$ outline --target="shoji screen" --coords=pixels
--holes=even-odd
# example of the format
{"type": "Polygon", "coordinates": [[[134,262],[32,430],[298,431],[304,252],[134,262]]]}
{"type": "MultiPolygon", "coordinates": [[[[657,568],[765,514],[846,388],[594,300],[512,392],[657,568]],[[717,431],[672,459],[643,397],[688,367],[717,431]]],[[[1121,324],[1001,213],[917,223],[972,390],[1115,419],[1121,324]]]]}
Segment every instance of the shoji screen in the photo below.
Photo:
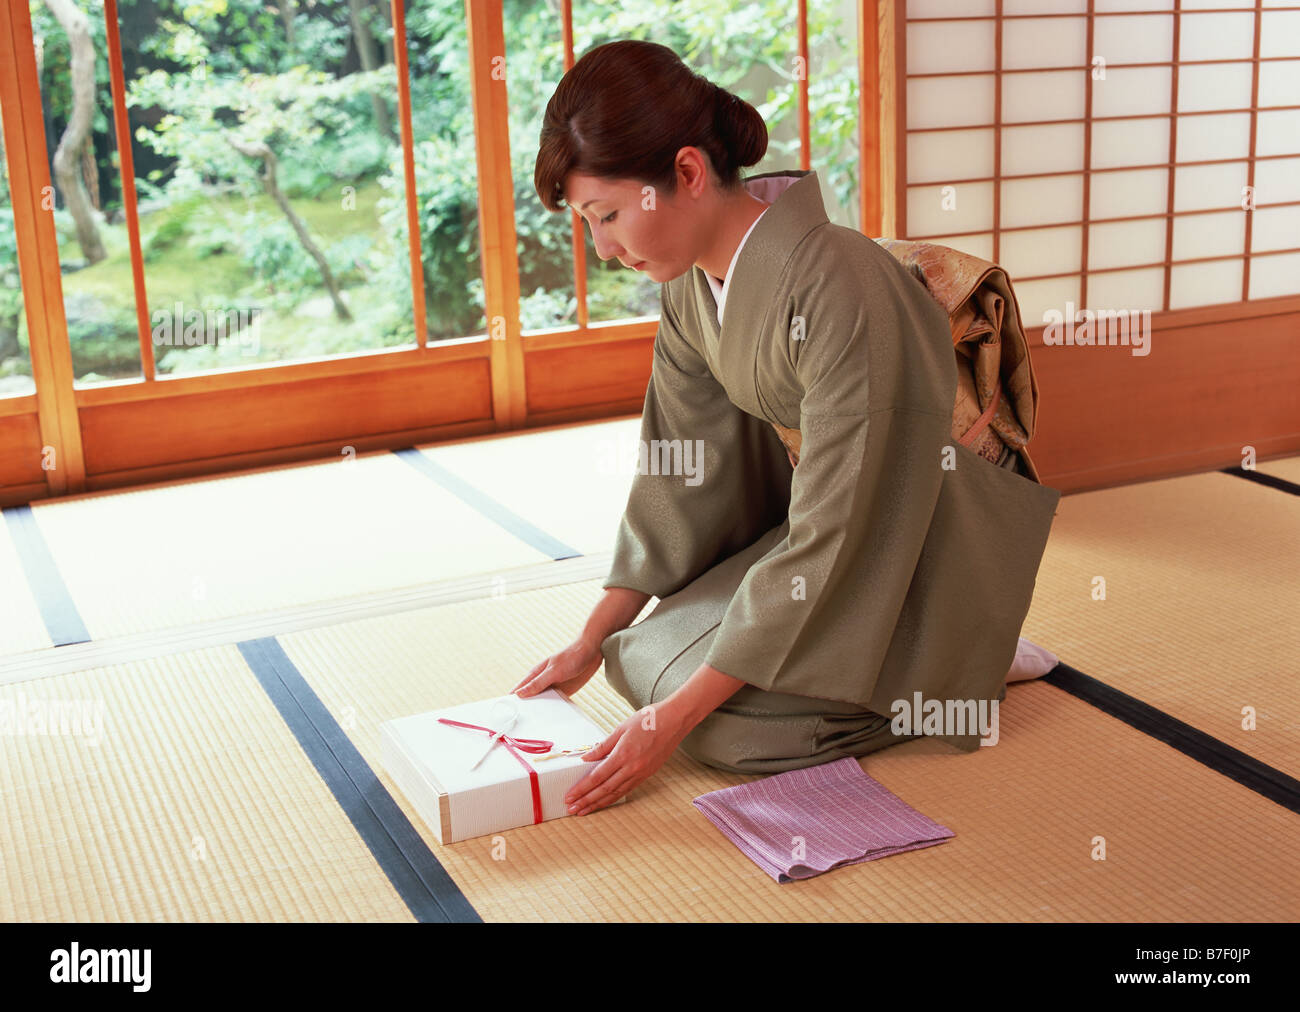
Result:
{"type": "Polygon", "coordinates": [[[949,245],[1000,263],[1012,276],[1027,327],[1041,325],[1046,309],[1175,310],[1300,293],[1300,4],[1252,0],[907,0],[898,38],[904,108],[899,118],[898,235],[949,245]]]}

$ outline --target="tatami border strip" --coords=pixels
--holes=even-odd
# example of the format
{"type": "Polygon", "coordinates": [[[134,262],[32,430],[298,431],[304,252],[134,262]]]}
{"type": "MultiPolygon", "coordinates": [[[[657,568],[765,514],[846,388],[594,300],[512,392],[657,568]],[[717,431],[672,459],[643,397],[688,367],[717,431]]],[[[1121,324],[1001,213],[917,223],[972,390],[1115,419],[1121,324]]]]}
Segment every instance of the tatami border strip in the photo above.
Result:
{"type": "Polygon", "coordinates": [[[611,553],[605,552],[556,562],[546,561],[515,568],[305,605],[300,605],[68,645],[18,653],[0,658],[0,685],[10,684],[228,644],[264,636],[273,636],[501,594],[510,594],[603,578],[609,573],[611,553]]]}
{"type": "Polygon", "coordinates": [[[1196,728],[1138,699],[1093,678],[1062,662],[1040,679],[1073,695],[1145,734],[1169,745],[1193,759],[1294,812],[1300,814],[1300,781],[1264,763],[1196,728]]]}
{"type": "Polygon", "coordinates": [[[29,505],[21,505],[2,509],[15,548],[27,577],[28,584],[50,638],[55,647],[90,642],[89,634],[29,505]]]}
{"type": "Polygon", "coordinates": [[[482,919],[435,857],[372,770],[273,636],[238,643],[240,652],[338,802],[405,903],[419,922],[482,923],[482,919]]]}
{"type": "Polygon", "coordinates": [[[1300,485],[1283,478],[1254,470],[1246,470],[1239,466],[1221,469],[1222,473],[1242,478],[1295,495],[1300,495],[1300,485]]]}
{"type": "Polygon", "coordinates": [[[435,461],[414,446],[392,451],[400,458],[475,509],[485,517],[537,550],[558,560],[580,556],[581,552],[547,533],[435,461]]]}

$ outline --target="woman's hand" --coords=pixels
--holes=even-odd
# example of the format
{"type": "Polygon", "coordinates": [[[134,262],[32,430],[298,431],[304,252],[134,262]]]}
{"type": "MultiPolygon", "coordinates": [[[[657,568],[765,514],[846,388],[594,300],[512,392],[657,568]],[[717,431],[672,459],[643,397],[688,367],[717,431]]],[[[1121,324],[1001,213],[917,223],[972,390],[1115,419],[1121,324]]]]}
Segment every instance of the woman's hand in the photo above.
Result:
{"type": "Polygon", "coordinates": [[[604,659],[598,643],[580,637],[563,649],[538,663],[512,691],[522,698],[530,697],[549,688],[554,687],[571,696],[583,687],[599,668],[604,659]]]}
{"type": "Polygon", "coordinates": [[[695,724],[681,707],[672,704],[671,698],[661,703],[648,705],[624,720],[599,746],[582,756],[583,761],[594,762],[604,760],[564,795],[569,814],[582,815],[611,804],[653,775],[668,759],[695,724]]]}

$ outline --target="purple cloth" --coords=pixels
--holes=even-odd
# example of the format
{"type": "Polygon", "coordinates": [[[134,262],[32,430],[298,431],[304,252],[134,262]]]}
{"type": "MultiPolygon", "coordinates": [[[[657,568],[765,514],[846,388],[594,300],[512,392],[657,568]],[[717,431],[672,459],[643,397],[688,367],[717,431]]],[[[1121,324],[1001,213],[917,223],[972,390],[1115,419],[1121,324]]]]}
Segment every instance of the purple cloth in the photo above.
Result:
{"type": "Polygon", "coordinates": [[[934,846],[956,834],[916,811],[864,772],[856,758],[847,757],[824,764],[778,774],[753,782],[712,792],[694,799],[694,804],[728,839],[779,883],[808,878],[841,866],[856,864],[907,851],[934,846]]]}

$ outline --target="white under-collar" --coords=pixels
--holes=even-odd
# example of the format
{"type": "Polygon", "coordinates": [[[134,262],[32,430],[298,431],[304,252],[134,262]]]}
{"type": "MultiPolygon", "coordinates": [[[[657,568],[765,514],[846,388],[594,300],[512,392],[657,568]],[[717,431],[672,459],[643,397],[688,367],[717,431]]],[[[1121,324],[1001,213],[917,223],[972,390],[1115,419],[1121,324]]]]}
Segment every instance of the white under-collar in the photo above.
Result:
{"type": "MultiPolygon", "coordinates": [[[[714,295],[717,306],[717,319],[721,327],[725,303],[736,264],[741,251],[750,234],[766,212],[766,207],[754,221],[743,237],[731,259],[726,275],[721,283],[705,270],[705,276],[714,295]]],[[[766,202],[769,208],[780,193],[797,181],[801,177],[789,176],[778,176],[744,181],[745,188],[754,196],[766,202]]]]}
{"type": "Polygon", "coordinates": [[[743,237],[732,258],[724,280],[720,285],[717,279],[706,271],[705,276],[714,294],[717,305],[717,319],[721,326],[725,303],[735,266],[741,250],[753,229],[766,211],[766,207],[754,221],[743,237]]]}

